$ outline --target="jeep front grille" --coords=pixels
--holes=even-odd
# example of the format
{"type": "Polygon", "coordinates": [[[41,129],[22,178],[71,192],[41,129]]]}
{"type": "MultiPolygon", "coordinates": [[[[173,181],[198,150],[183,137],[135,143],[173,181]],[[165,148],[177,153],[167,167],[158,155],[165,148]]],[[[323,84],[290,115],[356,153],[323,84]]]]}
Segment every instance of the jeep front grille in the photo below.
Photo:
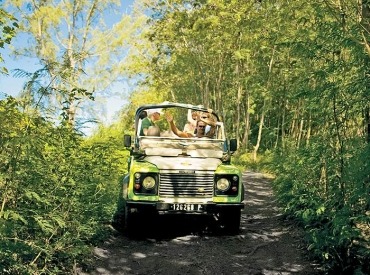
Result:
{"type": "Polygon", "coordinates": [[[181,170],[180,173],[168,173],[160,174],[160,182],[159,195],[165,197],[188,197],[205,198],[213,196],[213,183],[214,179],[213,174],[199,173],[191,173],[193,174],[181,173],[181,170]]]}

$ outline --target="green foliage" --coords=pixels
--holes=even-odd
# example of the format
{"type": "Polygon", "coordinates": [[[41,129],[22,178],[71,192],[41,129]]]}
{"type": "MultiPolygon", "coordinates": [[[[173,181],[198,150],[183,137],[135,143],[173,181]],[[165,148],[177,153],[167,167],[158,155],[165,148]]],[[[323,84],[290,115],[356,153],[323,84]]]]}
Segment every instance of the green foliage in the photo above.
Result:
{"type": "MultiPolygon", "coordinates": [[[[369,233],[365,225],[369,223],[369,211],[370,201],[368,195],[370,191],[368,175],[370,171],[364,154],[369,154],[369,145],[359,150],[353,150],[355,144],[348,144],[351,149],[346,153],[347,159],[341,175],[338,170],[338,164],[341,160],[334,150],[326,147],[326,141],[321,139],[315,139],[310,146],[297,150],[276,151],[270,169],[273,169],[277,177],[274,183],[274,187],[281,203],[285,208],[285,212],[288,216],[293,218],[307,230],[307,248],[314,256],[325,264],[328,270],[338,272],[351,273],[356,269],[368,272],[369,253],[365,251],[368,249],[369,233]]],[[[358,141],[347,141],[350,143],[358,141]]]]}
{"type": "MultiPolygon", "coordinates": [[[[45,78],[41,70],[28,75],[31,79],[26,91],[37,95],[22,105],[29,114],[22,113],[18,102],[11,98],[1,101],[0,148],[0,231],[1,237],[0,270],[9,273],[61,273],[71,271],[75,260],[85,255],[89,244],[99,239],[113,211],[117,182],[125,171],[126,153],[121,150],[122,133],[131,134],[134,112],[139,105],[167,100],[202,104],[215,110],[221,115],[229,135],[238,139],[240,149],[233,161],[252,170],[265,170],[277,176],[273,186],[287,214],[307,231],[307,247],[330,271],[369,273],[369,208],[370,180],[368,132],[370,93],[368,34],[368,6],[359,7],[357,1],[319,3],[315,1],[227,1],[215,0],[193,1],[171,0],[165,1],[143,0],[151,11],[135,9],[133,18],[125,17],[109,31],[78,26],[63,38],[58,30],[60,19],[71,14],[79,16],[89,9],[75,10],[66,2],[63,8],[54,4],[59,1],[44,1],[32,16],[25,18],[29,32],[37,40],[34,55],[45,61],[49,79],[47,87],[41,84],[45,78]],[[103,89],[120,74],[135,80],[137,91],[129,96],[129,105],[122,110],[119,122],[108,127],[102,125],[91,138],[84,140],[68,128],[54,126],[44,118],[33,114],[35,105],[39,110],[45,96],[54,95],[61,105],[50,104],[51,109],[62,110],[67,119],[74,120],[74,107],[93,95],[91,91],[103,89]],[[61,41],[65,46],[73,35],[75,43],[70,52],[50,41],[61,41]],[[133,42],[128,56],[124,46],[127,37],[133,42]],[[91,63],[96,64],[91,73],[85,68],[91,63]],[[359,10],[364,10],[360,23],[357,19],[359,10]],[[41,34],[36,27],[43,20],[41,34]],[[106,37],[111,37],[108,47],[106,37]],[[88,40],[82,33],[89,33],[88,40]]],[[[6,32],[5,43],[9,42],[14,30],[3,27],[11,25],[12,17],[0,17],[0,29],[6,32]]],[[[90,7],[96,19],[108,3],[103,1],[102,5],[90,7]]],[[[92,20],[84,26],[95,26],[92,20]]],[[[86,8],[92,3],[84,2],[86,8]]]]}
{"type": "Polygon", "coordinates": [[[47,74],[41,75],[36,72],[23,91],[30,97],[38,99],[41,94],[43,103],[53,107],[53,113],[47,115],[57,117],[62,114],[71,126],[75,127],[81,118],[85,120],[88,112],[96,119],[96,110],[91,107],[90,100],[96,97],[111,95],[111,87],[115,84],[121,84],[123,75],[127,69],[125,60],[127,53],[127,41],[136,35],[137,28],[135,19],[123,14],[116,18],[116,13],[121,1],[115,0],[86,1],[78,0],[73,4],[69,1],[49,0],[35,2],[23,0],[7,1],[6,9],[12,11],[19,20],[22,30],[22,43],[17,43],[17,48],[13,55],[30,57],[38,60],[40,66],[47,70],[47,74]],[[38,89],[41,85],[45,89],[38,89]],[[119,22],[111,21],[115,19],[119,22]]]}
{"type": "Polygon", "coordinates": [[[271,151],[267,150],[265,152],[261,154],[255,159],[253,158],[253,154],[248,152],[241,151],[235,154],[232,159],[234,164],[252,171],[257,171],[269,173],[272,171],[269,168],[271,165],[272,160],[274,155],[271,151]]]}
{"type": "MultiPolygon", "coordinates": [[[[0,9],[0,48],[4,48],[6,44],[10,44],[12,39],[15,35],[18,28],[19,27],[16,19],[10,14],[6,12],[1,8],[0,9]]],[[[7,74],[8,70],[4,67],[0,67],[0,74],[7,74]]],[[[1,53],[0,54],[0,64],[1,62],[2,64],[3,60],[1,53]]]]}
{"type": "Polygon", "coordinates": [[[309,250],[331,270],[347,272],[369,272],[369,253],[364,251],[368,250],[369,231],[365,230],[369,217],[369,147],[368,143],[369,111],[369,61],[367,36],[368,32],[368,7],[362,7],[355,1],[333,3],[327,2],[307,1],[303,4],[299,1],[192,1],[170,0],[152,4],[153,14],[148,38],[151,48],[157,49],[151,57],[147,83],[176,100],[209,106],[223,116],[227,132],[238,139],[240,150],[233,160],[239,165],[243,165],[250,169],[265,169],[276,174],[275,190],[287,214],[306,229],[309,250]],[[362,25],[358,21],[358,11],[363,9],[362,25]]]}
{"type": "Polygon", "coordinates": [[[116,188],[118,180],[125,171],[127,155],[122,149],[120,138],[113,135],[85,141],[69,128],[53,126],[41,117],[22,114],[19,110],[19,105],[12,97],[0,102],[0,113],[3,122],[1,126],[0,183],[1,204],[0,215],[0,267],[3,274],[17,274],[44,273],[51,274],[72,272],[76,262],[85,262],[87,267],[90,263],[84,260],[90,255],[90,246],[105,237],[115,206],[116,188]]]}

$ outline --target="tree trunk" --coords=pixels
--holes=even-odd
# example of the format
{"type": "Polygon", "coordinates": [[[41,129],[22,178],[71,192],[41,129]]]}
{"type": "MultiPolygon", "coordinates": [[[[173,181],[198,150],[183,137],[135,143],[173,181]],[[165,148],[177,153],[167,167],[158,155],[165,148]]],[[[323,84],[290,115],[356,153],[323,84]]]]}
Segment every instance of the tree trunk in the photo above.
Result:
{"type": "Polygon", "coordinates": [[[246,109],[244,121],[245,121],[245,129],[242,143],[245,147],[246,151],[247,150],[249,141],[250,125],[250,111],[249,113],[250,105],[250,97],[248,92],[247,91],[246,98],[246,109]]]}
{"type": "Polygon", "coordinates": [[[276,137],[274,146],[275,150],[278,146],[279,137],[280,135],[279,136],[280,126],[280,117],[278,117],[278,120],[276,124],[276,137]]]}
{"type": "Polygon", "coordinates": [[[295,111],[294,113],[291,124],[290,129],[290,136],[292,139],[293,140],[294,140],[296,136],[294,135],[296,134],[295,131],[296,126],[297,114],[295,111]]]}
{"type": "Polygon", "coordinates": [[[365,125],[367,125],[367,135],[366,133],[367,139],[367,143],[370,143],[370,108],[368,105],[365,110],[365,125]]]}
{"type": "MultiPolygon", "coordinates": [[[[363,28],[363,32],[362,33],[364,41],[365,47],[369,56],[370,56],[370,43],[368,37],[370,33],[370,0],[362,0],[361,2],[360,11],[361,9],[361,14],[360,23],[363,28]]],[[[370,106],[368,103],[365,109],[364,116],[365,124],[367,129],[366,133],[367,137],[366,138],[368,143],[370,143],[370,106]]]]}
{"type": "Polygon", "coordinates": [[[285,103],[286,103],[284,99],[283,105],[283,109],[281,125],[281,145],[284,150],[285,146],[285,122],[286,118],[285,117],[286,113],[285,110],[286,112],[285,103]]]}
{"type": "Polygon", "coordinates": [[[297,141],[297,148],[299,148],[303,133],[304,120],[305,119],[301,118],[299,129],[297,141]]]}
{"type": "Polygon", "coordinates": [[[257,153],[260,146],[260,144],[262,136],[262,131],[264,122],[265,112],[266,100],[264,100],[264,104],[263,104],[261,116],[259,126],[257,141],[255,146],[254,147],[253,156],[253,160],[256,161],[257,159],[257,153]]]}
{"type": "Polygon", "coordinates": [[[309,143],[310,138],[311,134],[311,130],[312,120],[311,113],[310,111],[309,116],[307,129],[306,142],[307,146],[309,143]]]}
{"type": "MultiPolygon", "coordinates": [[[[260,146],[260,144],[262,136],[262,132],[267,105],[267,99],[265,98],[264,97],[262,111],[260,121],[258,135],[256,145],[254,146],[253,157],[254,161],[258,160],[257,159],[257,152],[260,146]]],[[[267,90],[269,89],[271,84],[272,68],[274,63],[274,59],[275,55],[276,46],[275,44],[272,50],[271,58],[269,64],[268,76],[266,86],[267,90]]]]}
{"type": "Polygon", "coordinates": [[[203,105],[208,106],[209,106],[209,83],[210,81],[209,76],[207,73],[205,76],[205,82],[203,88],[203,101],[202,99],[203,105]]]}
{"type": "Polygon", "coordinates": [[[368,0],[362,0],[359,9],[360,7],[361,12],[360,13],[360,23],[363,30],[362,33],[364,41],[365,48],[369,56],[370,54],[370,44],[369,40],[366,35],[369,35],[370,31],[370,1],[368,0]]]}
{"type": "Polygon", "coordinates": [[[224,56],[220,55],[219,60],[219,66],[218,77],[216,83],[215,101],[215,105],[214,107],[217,112],[220,113],[222,109],[222,103],[221,105],[222,99],[222,94],[223,96],[222,89],[223,71],[223,57],[224,56]]]}
{"type": "Polygon", "coordinates": [[[242,97],[242,86],[239,82],[238,85],[237,101],[236,119],[236,136],[238,147],[240,146],[240,129],[241,111],[240,109],[242,97]]]}

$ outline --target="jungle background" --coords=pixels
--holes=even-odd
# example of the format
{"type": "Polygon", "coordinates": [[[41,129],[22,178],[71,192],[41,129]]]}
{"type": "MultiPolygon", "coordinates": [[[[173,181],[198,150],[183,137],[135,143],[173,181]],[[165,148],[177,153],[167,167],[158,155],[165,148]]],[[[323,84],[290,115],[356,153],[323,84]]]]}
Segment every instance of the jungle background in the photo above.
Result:
{"type": "Polygon", "coordinates": [[[221,114],[229,136],[237,139],[239,148],[232,161],[244,169],[262,171],[274,175],[273,187],[285,214],[305,230],[306,248],[311,257],[324,265],[328,273],[365,274],[370,273],[370,185],[370,1],[312,0],[303,1],[269,0],[242,1],[230,0],[136,0],[130,14],[123,14],[119,22],[108,28],[106,23],[108,10],[117,11],[121,2],[113,0],[29,1],[0,1],[0,49],[10,49],[14,56],[28,56],[39,60],[39,70],[29,72],[21,68],[10,71],[0,54],[1,73],[16,76],[24,85],[17,98],[0,92],[0,274],[52,274],[71,273],[81,261],[88,269],[92,246],[105,238],[115,207],[118,183],[126,171],[128,153],[123,146],[123,134],[131,134],[135,109],[140,105],[155,102],[172,101],[204,105],[221,114]],[[127,102],[120,111],[117,120],[107,125],[98,122],[95,100],[97,93],[109,97],[111,84],[123,81],[131,81],[133,89],[125,94],[127,102]],[[96,123],[95,130],[86,137],[84,129],[88,123],[96,123]],[[22,47],[14,47],[17,37],[24,38],[22,47]]]}

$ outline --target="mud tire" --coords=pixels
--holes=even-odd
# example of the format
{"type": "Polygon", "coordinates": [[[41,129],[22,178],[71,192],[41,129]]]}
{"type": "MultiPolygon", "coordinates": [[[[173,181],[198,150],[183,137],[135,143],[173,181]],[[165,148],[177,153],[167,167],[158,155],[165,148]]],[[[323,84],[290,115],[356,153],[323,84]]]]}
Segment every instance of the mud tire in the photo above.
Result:
{"type": "Polygon", "coordinates": [[[225,210],[221,211],[218,215],[219,220],[219,224],[223,234],[231,235],[235,235],[239,233],[240,229],[241,215],[241,210],[239,209],[228,209],[230,210],[225,210]]]}

